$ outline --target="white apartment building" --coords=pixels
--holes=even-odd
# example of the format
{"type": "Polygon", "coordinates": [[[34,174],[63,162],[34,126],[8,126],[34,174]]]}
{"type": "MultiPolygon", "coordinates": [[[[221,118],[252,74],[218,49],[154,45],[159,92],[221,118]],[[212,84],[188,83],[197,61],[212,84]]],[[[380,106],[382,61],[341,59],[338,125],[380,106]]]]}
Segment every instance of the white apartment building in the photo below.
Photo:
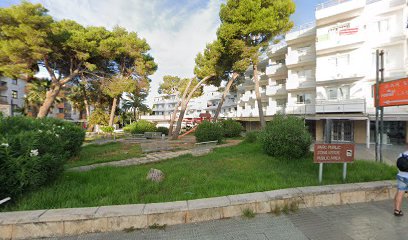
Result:
{"type": "MultiPolygon", "coordinates": [[[[219,115],[219,119],[222,119],[235,118],[237,113],[237,93],[230,93],[228,94],[227,94],[223,104],[219,115]]],[[[207,104],[205,109],[204,107],[204,112],[209,113],[212,115],[210,116],[215,116],[216,110],[221,100],[221,98],[223,94],[222,92],[213,91],[208,94],[211,95],[207,97],[207,104]]]]}
{"type": "MultiPolygon", "coordinates": [[[[269,98],[265,113],[268,121],[277,111],[304,117],[317,142],[323,140],[325,123],[327,119],[331,119],[333,123],[332,134],[332,141],[342,142],[369,143],[373,141],[375,113],[373,94],[376,73],[375,62],[375,50],[380,49],[385,50],[385,81],[408,77],[408,11],[407,0],[334,0],[320,4],[316,8],[316,24],[307,24],[294,29],[286,35],[287,53],[284,61],[287,68],[286,75],[282,73],[282,80],[272,75],[266,74],[269,79],[266,94],[269,98]],[[277,94],[276,85],[281,91],[281,95],[277,94]]],[[[408,106],[385,108],[385,124],[384,142],[393,144],[408,142],[408,106]]],[[[250,107],[252,93],[247,91],[252,87],[244,85],[252,83],[248,80],[238,88],[243,91],[238,104],[238,119],[244,121],[258,121],[256,104],[250,107]]],[[[279,46],[273,46],[269,54],[269,62],[282,62],[272,50],[279,46]]],[[[251,71],[247,71],[246,78],[252,78],[251,71]]]]}
{"type": "Polygon", "coordinates": [[[3,116],[7,116],[16,115],[16,108],[22,108],[24,105],[25,90],[26,82],[20,79],[12,79],[4,77],[0,77],[0,112],[2,112],[3,116]]]}

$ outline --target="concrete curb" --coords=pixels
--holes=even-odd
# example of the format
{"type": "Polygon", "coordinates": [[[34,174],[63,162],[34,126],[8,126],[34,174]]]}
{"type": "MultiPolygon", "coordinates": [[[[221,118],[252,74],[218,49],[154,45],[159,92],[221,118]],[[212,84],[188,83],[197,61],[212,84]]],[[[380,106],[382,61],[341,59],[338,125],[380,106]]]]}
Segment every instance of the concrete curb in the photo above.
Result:
{"type": "Polygon", "coordinates": [[[77,208],[8,212],[0,213],[0,239],[25,239],[47,237],[57,237],[97,232],[119,231],[129,229],[142,229],[151,226],[171,225],[206,221],[241,216],[245,209],[250,209],[255,213],[267,213],[286,206],[295,205],[302,208],[349,204],[392,199],[396,191],[395,181],[376,181],[378,182],[357,183],[334,185],[304,187],[226,196],[203,199],[161,203],[141,204],[77,208]]]}

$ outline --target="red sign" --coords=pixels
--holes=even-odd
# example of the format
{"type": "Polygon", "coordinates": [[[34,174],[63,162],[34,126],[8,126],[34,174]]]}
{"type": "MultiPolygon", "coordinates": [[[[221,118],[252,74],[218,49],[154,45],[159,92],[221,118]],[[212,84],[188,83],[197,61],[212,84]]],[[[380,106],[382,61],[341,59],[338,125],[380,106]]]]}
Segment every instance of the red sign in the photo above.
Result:
{"type": "Polygon", "coordinates": [[[393,106],[408,105],[408,78],[403,78],[405,79],[401,79],[387,82],[383,82],[379,84],[379,106],[382,107],[393,106]]]}
{"type": "Polygon", "coordinates": [[[353,162],[354,158],[354,153],[355,149],[354,144],[315,144],[314,149],[314,163],[338,163],[353,162]]]}
{"type": "Polygon", "coordinates": [[[357,33],[359,29],[357,27],[355,28],[349,28],[340,30],[339,33],[341,35],[351,35],[357,33]]]}

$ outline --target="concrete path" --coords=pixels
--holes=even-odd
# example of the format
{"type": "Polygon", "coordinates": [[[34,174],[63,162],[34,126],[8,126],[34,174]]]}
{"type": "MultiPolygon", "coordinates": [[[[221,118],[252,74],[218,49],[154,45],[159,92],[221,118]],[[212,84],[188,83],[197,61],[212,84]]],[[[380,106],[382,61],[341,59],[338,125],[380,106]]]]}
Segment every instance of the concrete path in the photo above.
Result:
{"type": "MultiPolygon", "coordinates": [[[[165,229],[156,229],[138,230],[126,232],[116,232],[91,234],[73,237],[53,238],[52,239],[74,240],[119,239],[172,239],[176,240],[187,239],[201,239],[242,240],[246,239],[250,240],[265,239],[272,240],[294,239],[305,240],[309,239],[318,240],[329,240],[333,239],[356,240],[377,239],[404,240],[408,239],[408,214],[404,217],[394,217],[392,214],[393,205],[391,200],[384,201],[338,206],[326,207],[302,209],[295,213],[283,214],[278,216],[270,214],[261,214],[252,219],[235,218],[224,220],[220,220],[194,224],[179,225],[166,227],[165,229]]],[[[408,212],[408,208],[407,199],[405,199],[404,208],[408,212]]]]}
{"type": "MultiPolygon", "coordinates": [[[[84,166],[76,167],[68,169],[68,171],[76,171],[81,172],[88,171],[94,169],[98,167],[109,166],[121,167],[151,163],[158,162],[165,160],[171,159],[176,157],[188,154],[192,154],[194,150],[192,148],[191,150],[171,151],[165,151],[150,153],[146,154],[146,156],[137,158],[133,158],[124,160],[108,162],[95,164],[84,166]]],[[[239,144],[242,140],[229,140],[229,142],[225,144],[215,146],[214,148],[226,147],[233,146],[239,144]]]]}

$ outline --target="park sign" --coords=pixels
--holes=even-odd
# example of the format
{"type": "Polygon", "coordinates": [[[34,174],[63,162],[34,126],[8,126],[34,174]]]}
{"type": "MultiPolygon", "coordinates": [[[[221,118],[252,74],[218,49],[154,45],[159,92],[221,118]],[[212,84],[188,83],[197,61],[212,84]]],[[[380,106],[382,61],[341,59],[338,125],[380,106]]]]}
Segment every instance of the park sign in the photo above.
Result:
{"type": "Polygon", "coordinates": [[[344,163],[353,162],[354,158],[354,144],[315,144],[314,147],[314,163],[344,163]]]}
{"type": "Polygon", "coordinates": [[[397,106],[404,105],[408,105],[408,78],[404,78],[402,79],[385,82],[381,82],[379,85],[379,104],[378,102],[379,107],[397,106]]]}

